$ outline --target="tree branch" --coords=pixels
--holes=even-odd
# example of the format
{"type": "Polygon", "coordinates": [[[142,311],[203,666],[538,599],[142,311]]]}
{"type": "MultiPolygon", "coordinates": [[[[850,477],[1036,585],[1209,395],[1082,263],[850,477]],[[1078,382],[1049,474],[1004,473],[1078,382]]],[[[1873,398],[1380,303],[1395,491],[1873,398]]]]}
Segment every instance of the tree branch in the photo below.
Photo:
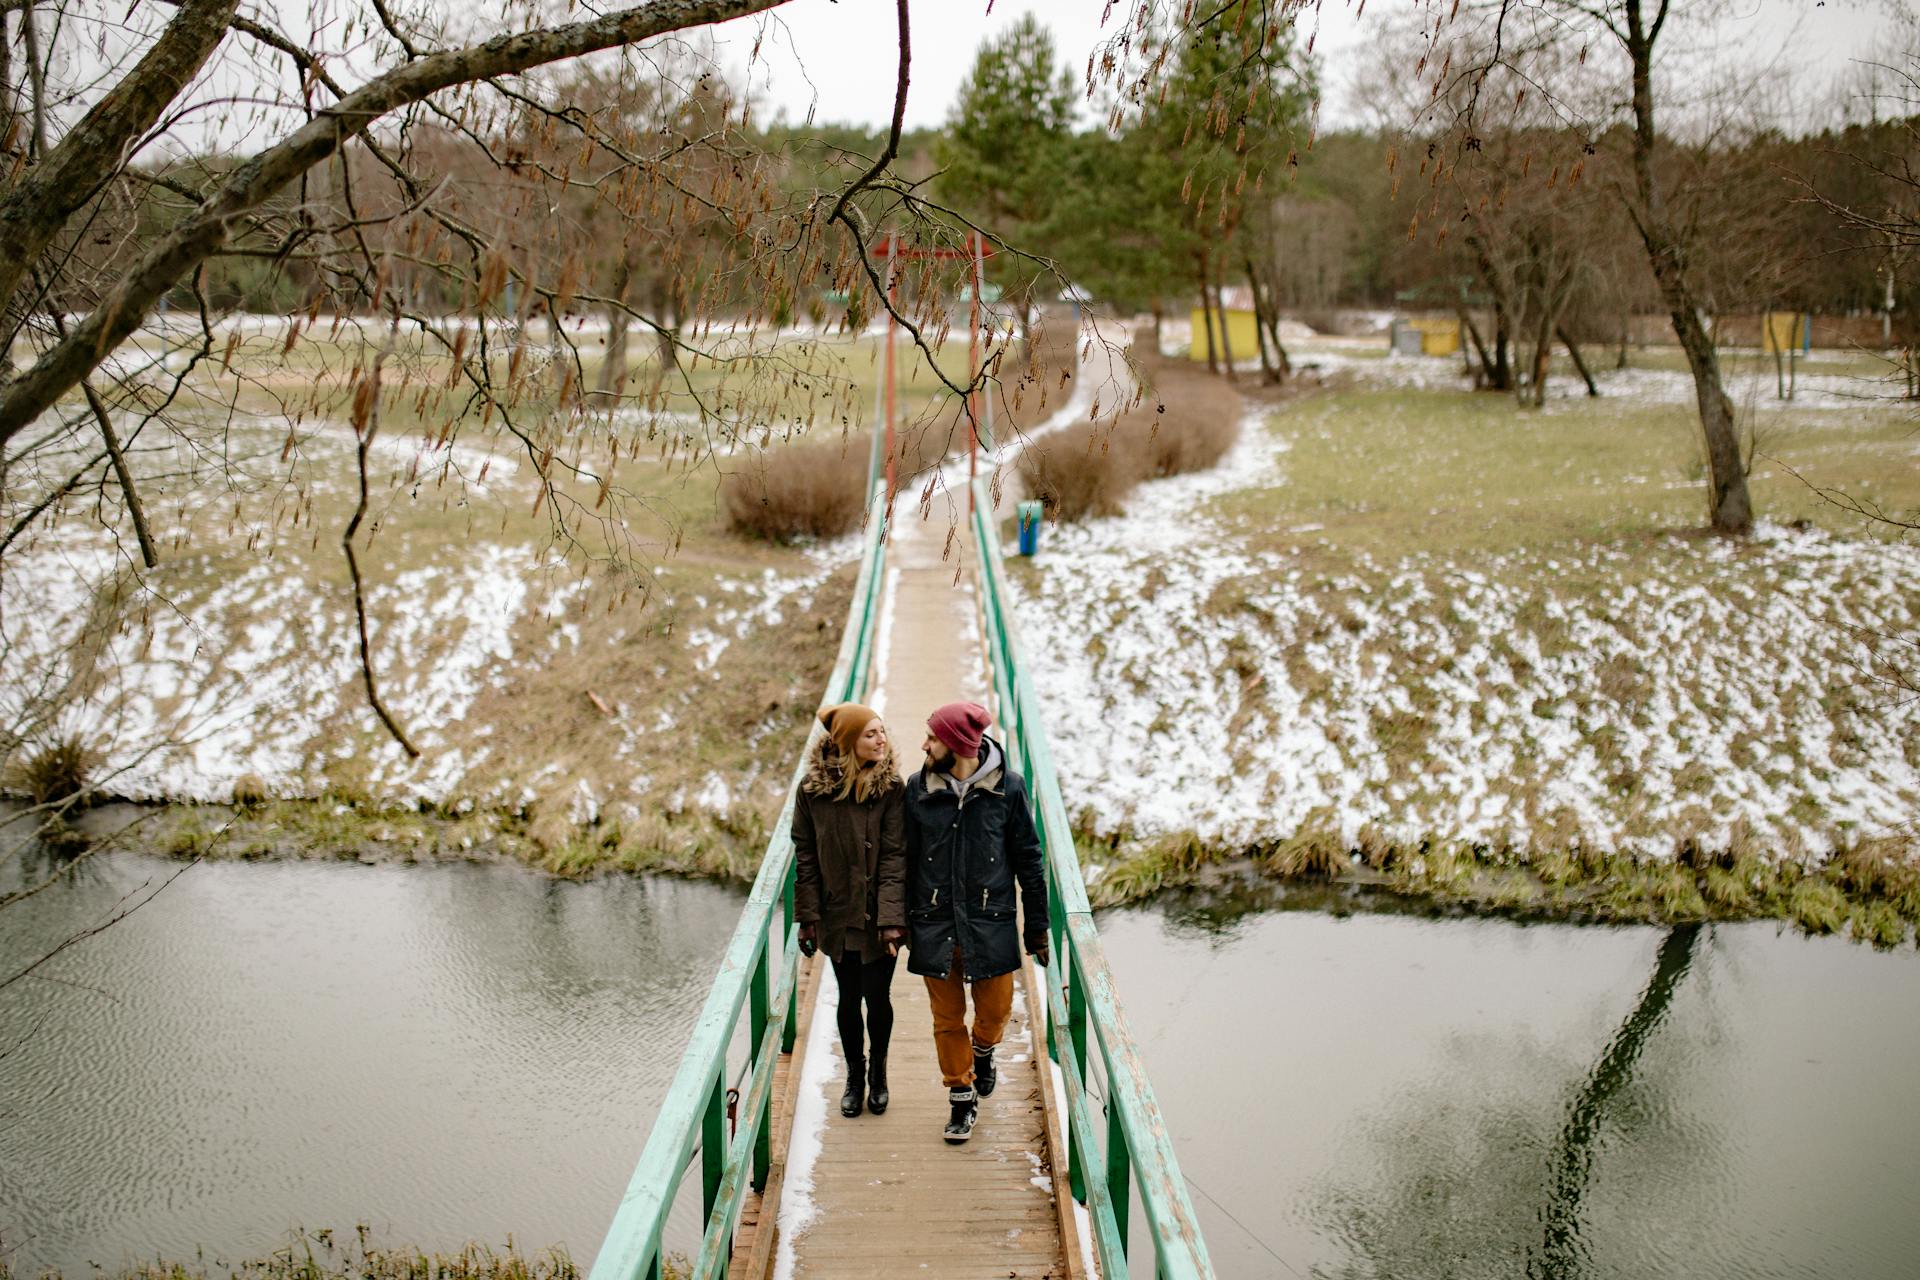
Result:
{"type": "Polygon", "coordinates": [[[189,0],[138,64],[48,153],[41,139],[42,161],[26,173],[0,204],[0,306],[13,297],[29,269],[69,217],[89,201],[107,177],[119,167],[135,140],[150,127],[199,70],[224,35],[238,0],[189,0]]]}
{"type": "Polygon", "coordinates": [[[134,331],[152,306],[185,273],[224,245],[231,223],[363,134],[385,114],[450,87],[493,76],[508,75],[693,26],[704,26],[777,7],[789,0],[655,0],[584,22],[496,37],[482,44],[428,55],[369,82],[238,168],[220,191],[153,245],[73,332],[50,349],[0,395],[0,444],[8,440],[73,387],[134,331]]]}
{"type": "Polygon", "coordinates": [[[386,346],[376,355],[371,369],[356,389],[353,425],[357,439],[358,506],[342,534],[341,543],[349,566],[354,592],[362,675],[370,703],[384,726],[411,758],[418,759],[421,753],[385,706],[378,693],[371,657],[363,580],[353,543],[354,537],[368,510],[369,496],[367,456],[378,425],[381,369],[392,344],[391,335],[386,346]]]}
{"type": "Polygon", "coordinates": [[[105,403],[90,382],[83,381],[82,386],[85,397],[98,425],[114,470],[120,484],[127,509],[132,522],[145,566],[149,569],[158,567],[159,559],[138,492],[105,403]]]}

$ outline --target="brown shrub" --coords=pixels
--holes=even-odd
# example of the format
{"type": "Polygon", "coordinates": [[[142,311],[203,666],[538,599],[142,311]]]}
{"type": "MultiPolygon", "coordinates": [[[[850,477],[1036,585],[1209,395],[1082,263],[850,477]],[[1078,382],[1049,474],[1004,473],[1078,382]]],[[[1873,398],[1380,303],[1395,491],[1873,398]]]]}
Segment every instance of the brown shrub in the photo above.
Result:
{"type": "Polygon", "coordinates": [[[1218,377],[1179,362],[1157,360],[1142,368],[1162,411],[1150,413],[1152,402],[1128,417],[1129,429],[1147,433],[1145,447],[1152,476],[1169,476],[1205,470],[1217,465],[1236,441],[1243,410],[1240,395],[1218,377]]]}
{"type": "Polygon", "coordinates": [[[1076,433],[1063,433],[1046,442],[1034,442],[1019,456],[1018,469],[1026,491],[1044,502],[1050,519],[1075,521],[1120,513],[1125,496],[1149,473],[1138,438],[1118,428],[1090,439],[1076,433]]]}
{"type": "Polygon", "coordinates": [[[721,486],[721,505],[730,526],[737,532],[785,544],[803,538],[826,538],[848,533],[860,526],[866,507],[867,450],[857,438],[776,447],[760,453],[750,464],[725,476],[721,486]]]}
{"type": "Polygon", "coordinates": [[[11,789],[22,792],[36,805],[59,805],[76,799],[86,794],[98,757],[77,737],[70,736],[53,741],[18,758],[9,772],[11,789]]]}
{"type": "Polygon", "coordinates": [[[1189,368],[1179,362],[1156,360],[1141,364],[1141,372],[1153,392],[1109,427],[1093,428],[1091,434],[1068,428],[1030,445],[1020,458],[1019,470],[1028,492],[1042,499],[1054,519],[1079,520],[1119,513],[1130,490],[1142,480],[1205,470],[1218,464],[1236,440],[1243,407],[1237,391],[1216,376],[1189,368]]]}

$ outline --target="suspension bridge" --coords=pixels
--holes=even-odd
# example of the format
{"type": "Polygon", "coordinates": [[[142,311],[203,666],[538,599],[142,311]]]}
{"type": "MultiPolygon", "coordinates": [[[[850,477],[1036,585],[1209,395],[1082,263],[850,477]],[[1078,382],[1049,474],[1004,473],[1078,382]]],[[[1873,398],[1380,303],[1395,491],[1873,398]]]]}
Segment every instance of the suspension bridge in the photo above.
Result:
{"type": "Polygon", "coordinates": [[[829,1102],[845,1072],[834,1028],[834,985],[824,959],[800,957],[794,911],[793,795],[806,764],[803,750],[746,905],[689,1037],[677,1073],[592,1268],[589,1280],[805,1277],[1156,1277],[1203,1280],[1214,1275],[1165,1122],[1126,1020],[1090,908],[1055,764],[1022,653],[999,540],[1000,512],[984,478],[962,479],[956,466],[928,511],[908,495],[898,503],[876,464],[858,576],[835,665],[820,702],[864,701],[883,713],[907,768],[934,707],[963,697],[987,704],[1013,767],[1025,774],[1046,859],[1052,964],[1024,967],[1001,1054],[1000,1082],[964,1147],[942,1140],[948,1101],[933,1054],[930,1008],[920,979],[896,976],[888,1113],[847,1119],[829,1102]]]}

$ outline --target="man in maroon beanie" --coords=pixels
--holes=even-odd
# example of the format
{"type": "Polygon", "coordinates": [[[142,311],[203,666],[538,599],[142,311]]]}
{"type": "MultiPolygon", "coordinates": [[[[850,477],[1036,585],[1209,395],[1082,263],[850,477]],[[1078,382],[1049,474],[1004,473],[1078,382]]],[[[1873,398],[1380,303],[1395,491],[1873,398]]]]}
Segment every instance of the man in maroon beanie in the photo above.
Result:
{"type": "Polygon", "coordinates": [[[925,766],[906,785],[909,969],[925,978],[931,1003],[936,1051],[952,1110],[944,1135],[949,1144],[967,1141],[977,1116],[978,1097],[991,1094],[998,1079],[992,1056],[1009,1020],[1022,943],[1042,966],[1049,962],[1047,897],[1041,847],[1029,808],[1026,780],[1008,766],[1003,748],[985,733],[992,719],[985,708],[969,701],[940,706],[929,719],[925,766]],[[1016,883],[1023,927],[1015,930],[1016,883]],[[966,1023],[969,991],[973,1002],[973,1025],[966,1023]]]}

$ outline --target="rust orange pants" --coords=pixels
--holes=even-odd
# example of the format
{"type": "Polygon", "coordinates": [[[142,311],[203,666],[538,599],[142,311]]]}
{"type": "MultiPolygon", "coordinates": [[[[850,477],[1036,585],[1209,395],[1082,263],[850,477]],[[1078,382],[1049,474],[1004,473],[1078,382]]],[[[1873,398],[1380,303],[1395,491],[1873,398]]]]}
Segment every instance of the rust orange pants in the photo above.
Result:
{"type": "Polygon", "coordinates": [[[936,1054],[946,1088],[969,1086],[974,1078],[972,1046],[991,1047],[1000,1043],[1011,1013],[1015,974],[1009,973],[971,983],[965,982],[962,952],[957,946],[953,952],[951,969],[945,978],[924,976],[931,1006],[936,1054]],[[969,988],[972,995],[974,1019],[970,1029],[966,1020],[969,988]]]}

